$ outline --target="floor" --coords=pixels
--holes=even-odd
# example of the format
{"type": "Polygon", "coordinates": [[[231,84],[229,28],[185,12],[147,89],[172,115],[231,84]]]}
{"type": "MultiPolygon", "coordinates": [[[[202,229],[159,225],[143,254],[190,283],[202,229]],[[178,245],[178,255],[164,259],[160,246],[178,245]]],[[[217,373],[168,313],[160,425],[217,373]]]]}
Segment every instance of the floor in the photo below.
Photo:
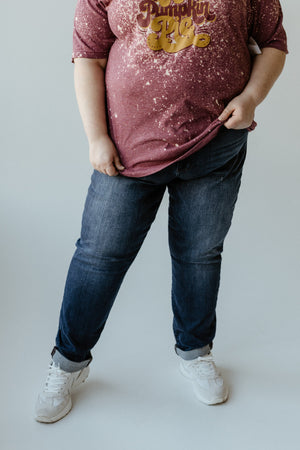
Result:
{"type": "MultiPolygon", "coordinates": [[[[9,240],[3,255],[3,310],[1,327],[2,347],[0,441],[2,450],[49,450],[53,448],[123,450],[191,450],[195,448],[211,450],[299,450],[299,402],[300,398],[299,305],[296,296],[298,287],[296,269],[298,259],[292,248],[285,245],[285,235],[278,233],[290,206],[282,204],[283,212],[274,223],[272,213],[276,214],[276,203],[265,203],[272,195],[271,191],[261,198],[259,186],[249,193],[247,189],[247,169],[236,214],[224,249],[221,282],[217,313],[218,323],[213,352],[217,363],[230,387],[230,398],[225,404],[214,406],[202,405],[194,396],[191,383],[179,373],[179,357],[175,354],[170,301],[171,269],[167,245],[167,201],[166,197],[140,252],[126,276],[103,333],[93,352],[90,376],[73,396],[73,409],[63,420],[51,425],[36,423],[33,418],[33,409],[36,396],[44,380],[56,331],[58,314],[66,272],[77,235],[67,235],[67,230],[58,223],[47,229],[51,209],[38,218],[38,226],[25,236],[13,229],[8,230],[15,240],[9,240]],[[55,244],[61,231],[70,239],[59,247],[55,244]],[[248,213],[256,210],[257,221],[253,217],[250,228],[248,213]],[[49,242],[45,249],[39,246],[49,234],[49,242]]],[[[263,174],[257,173],[257,180],[263,182],[263,174]]],[[[69,219],[77,223],[79,216],[69,219]]],[[[23,215],[23,227],[28,217],[23,215]]]]}

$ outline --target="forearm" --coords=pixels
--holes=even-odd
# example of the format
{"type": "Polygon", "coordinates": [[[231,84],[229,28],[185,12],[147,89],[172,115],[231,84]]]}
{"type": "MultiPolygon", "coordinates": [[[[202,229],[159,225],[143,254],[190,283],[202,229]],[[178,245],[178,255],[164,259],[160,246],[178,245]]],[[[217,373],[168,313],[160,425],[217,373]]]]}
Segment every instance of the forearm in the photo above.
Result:
{"type": "Polygon", "coordinates": [[[270,90],[282,71],[284,66],[286,55],[283,51],[270,47],[266,47],[262,49],[262,53],[255,56],[249,81],[241,94],[245,95],[249,95],[254,102],[256,106],[264,100],[270,90]]]}
{"type": "Polygon", "coordinates": [[[93,60],[85,58],[75,58],[74,81],[75,91],[78,105],[83,124],[89,143],[90,145],[100,139],[105,135],[107,135],[107,126],[105,104],[105,92],[104,69],[106,62],[105,60],[93,60]]]}
{"type": "Polygon", "coordinates": [[[225,127],[229,128],[238,129],[245,128],[251,126],[254,118],[255,110],[258,104],[262,102],[267,95],[271,88],[283,69],[286,55],[283,51],[269,47],[262,48],[262,54],[255,56],[249,80],[243,91],[237,96],[232,99],[219,116],[219,120],[224,122],[225,127]]]}
{"type": "Polygon", "coordinates": [[[74,58],[75,65],[74,78],[75,90],[79,109],[85,130],[89,143],[89,151],[90,161],[94,169],[110,176],[116,176],[125,168],[121,163],[118,152],[112,141],[108,135],[107,129],[106,108],[105,77],[104,71],[107,60],[102,59],[74,58]]]}

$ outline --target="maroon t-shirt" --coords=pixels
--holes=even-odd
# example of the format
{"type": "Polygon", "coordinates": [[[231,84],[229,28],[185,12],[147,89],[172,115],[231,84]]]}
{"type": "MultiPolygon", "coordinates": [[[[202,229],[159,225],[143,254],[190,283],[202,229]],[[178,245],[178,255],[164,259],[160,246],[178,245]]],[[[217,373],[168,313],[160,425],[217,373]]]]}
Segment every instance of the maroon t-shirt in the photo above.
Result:
{"type": "MultiPolygon", "coordinates": [[[[77,57],[96,58],[108,58],[105,75],[109,131],[119,153],[122,162],[126,168],[121,174],[136,177],[148,175],[188,156],[208,143],[218,132],[222,123],[217,118],[230,100],[242,92],[249,79],[252,61],[249,42],[251,36],[260,48],[273,47],[288,53],[286,33],[282,24],[282,10],[279,0],[213,0],[209,1],[189,0],[78,0],[75,12],[74,23],[72,63],[77,57]]],[[[255,128],[255,121],[249,129],[255,128]]]]}

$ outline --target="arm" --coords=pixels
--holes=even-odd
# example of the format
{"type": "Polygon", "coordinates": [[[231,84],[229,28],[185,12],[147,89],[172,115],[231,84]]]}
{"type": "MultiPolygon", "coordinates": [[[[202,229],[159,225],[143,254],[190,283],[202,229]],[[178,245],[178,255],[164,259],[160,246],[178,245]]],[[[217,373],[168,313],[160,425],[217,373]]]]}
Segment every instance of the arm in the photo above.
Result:
{"type": "Polygon", "coordinates": [[[231,128],[236,129],[246,128],[251,125],[254,118],[255,109],[265,98],[282,71],[284,66],[286,55],[283,51],[270,47],[264,47],[261,54],[254,57],[254,59],[251,74],[248,82],[243,91],[237,96],[230,101],[219,117],[219,120],[224,121],[224,126],[229,129],[231,128]]]}
{"type": "Polygon", "coordinates": [[[117,150],[108,135],[106,119],[105,102],[105,90],[104,73],[107,59],[74,58],[75,67],[74,72],[74,83],[76,96],[79,109],[83,124],[89,143],[89,156],[92,166],[97,170],[105,174],[112,176],[118,175],[120,171],[125,169],[121,164],[117,150]]]}

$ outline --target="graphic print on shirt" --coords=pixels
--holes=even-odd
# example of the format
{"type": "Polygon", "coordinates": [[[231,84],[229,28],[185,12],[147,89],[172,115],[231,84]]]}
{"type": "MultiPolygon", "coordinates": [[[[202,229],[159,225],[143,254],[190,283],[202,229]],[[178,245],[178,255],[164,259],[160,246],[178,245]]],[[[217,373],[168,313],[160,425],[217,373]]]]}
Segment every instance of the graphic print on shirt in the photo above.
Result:
{"type": "Polygon", "coordinates": [[[210,35],[204,32],[200,33],[196,33],[196,28],[204,24],[216,21],[216,14],[211,10],[209,1],[193,0],[142,0],[139,4],[139,9],[140,13],[137,17],[137,21],[142,31],[149,33],[147,39],[147,44],[150,49],[155,51],[162,50],[168,53],[175,53],[190,46],[203,47],[207,47],[210,42],[210,35]]]}

